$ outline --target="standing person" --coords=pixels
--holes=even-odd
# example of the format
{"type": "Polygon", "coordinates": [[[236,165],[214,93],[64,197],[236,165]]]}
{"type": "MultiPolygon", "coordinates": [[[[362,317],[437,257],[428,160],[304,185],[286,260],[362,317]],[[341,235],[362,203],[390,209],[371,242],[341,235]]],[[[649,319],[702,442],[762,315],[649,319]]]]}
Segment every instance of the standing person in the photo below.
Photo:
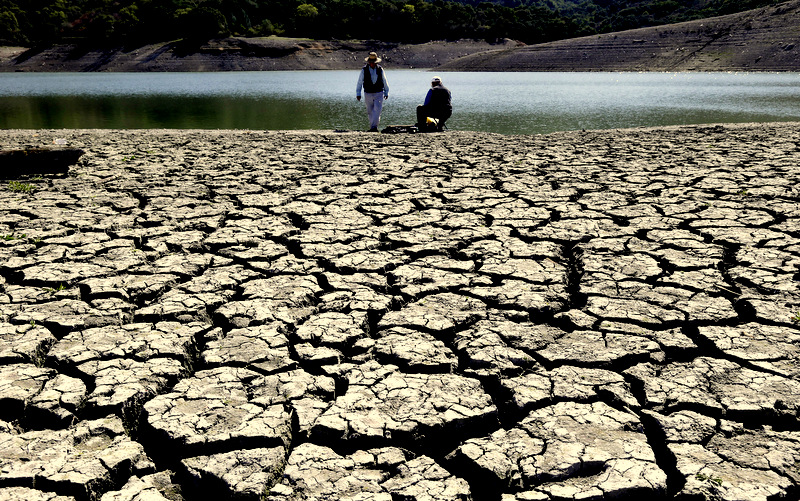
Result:
{"type": "Polygon", "coordinates": [[[430,117],[438,121],[436,129],[442,131],[446,121],[452,116],[451,93],[442,83],[440,76],[434,76],[431,82],[431,89],[429,89],[423,105],[419,105],[416,110],[417,118],[417,127],[421,130],[428,130],[427,123],[427,118],[430,117]]]}
{"type": "Polygon", "coordinates": [[[370,132],[378,132],[380,117],[384,100],[388,98],[389,88],[385,73],[383,69],[379,64],[381,60],[375,52],[370,52],[369,55],[365,60],[366,64],[359,73],[356,90],[357,101],[361,101],[362,87],[364,91],[364,99],[366,106],[370,124],[370,132]]]}

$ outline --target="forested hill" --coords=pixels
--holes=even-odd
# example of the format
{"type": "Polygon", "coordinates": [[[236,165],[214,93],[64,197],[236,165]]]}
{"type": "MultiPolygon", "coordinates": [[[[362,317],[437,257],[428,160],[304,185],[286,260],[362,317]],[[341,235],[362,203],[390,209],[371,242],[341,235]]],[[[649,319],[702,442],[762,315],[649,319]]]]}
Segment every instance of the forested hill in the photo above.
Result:
{"type": "Polygon", "coordinates": [[[134,47],[161,42],[180,40],[202,41],[227,37],[263,37],[267,36],[304,37],[319,40],[379,40],[385,42],[419,43],[436,40],[480,39],[484,40],[511,39],[531,44],[710,17],[776,4],[775,0],[367,0],[0,0],[0,45],[41,48],[64,43],[94,48],[127,46],[134,47]]]}

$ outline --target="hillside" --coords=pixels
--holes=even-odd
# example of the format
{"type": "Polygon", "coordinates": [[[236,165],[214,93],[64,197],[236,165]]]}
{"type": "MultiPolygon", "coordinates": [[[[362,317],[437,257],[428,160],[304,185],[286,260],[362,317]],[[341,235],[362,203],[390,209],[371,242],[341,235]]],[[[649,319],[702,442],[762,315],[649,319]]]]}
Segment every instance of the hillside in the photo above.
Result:
{"type": "Polygon", "coordinates": [[[473,54],[444,64],[441,69],[465,71],[738,71],[800,71],[800,0],[794,0],[782,4],[724,16],[651,28],[646,28],[521,47],[512,47],[473,54]]]}
{"type": "Polygon", "coordinates": [[[352,69],[361,65],[367,52],[374,50],[382,55],[386,68],[436,68],[453,71],[800,71],[800,0],[794,0],[782,4],[730,15],[670,25],[611,33],[528,46],[507,39],[495,44],[470,40],[408,44],[359,41],[323,41],[270,37],[254,38],[232,37],[195,44],[176,42],[147,45],[133,49],[92,49],[66,44],[43,49],[8,47],[0,48],[0,71],[210,71],[319,70],[352,69]]]}
{"type": "Polygon", "coordinates": [[[192,45],[182,42],[152,44],[132,49],[86,49],[76,45],[59,45],[43,50],[10,47],[0,48],[0,71],[71,71],[75,72],[98,71],[140,72],[157,71],[251,71],[355,69],[361,66],[368,53],[373,50],[380,53],[386,68],[435,68],[464,56],[516,46],[515,42],[507,40],[492,44],[484,41],[463,40],[454,42],[431,42],[423,44],[407,44],[353,41],[320,41],[276,37],[248,38],[230,37],[192,45]]]}

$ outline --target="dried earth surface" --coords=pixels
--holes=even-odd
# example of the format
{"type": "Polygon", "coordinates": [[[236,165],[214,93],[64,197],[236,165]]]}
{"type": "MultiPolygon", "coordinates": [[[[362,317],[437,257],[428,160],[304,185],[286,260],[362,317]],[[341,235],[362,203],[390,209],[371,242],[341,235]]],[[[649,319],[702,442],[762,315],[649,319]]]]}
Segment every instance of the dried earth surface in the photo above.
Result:
{"type": "Polygon", "coordinates": [[[64,144],[87,152],[68,174],[2,181],[0,202],[0,500],[86,501],[238,499],[297,500],[501,500],[646,499],[757,500],[797,499],[800,488],[800,123],[699,126],[510,136],[462,132],[423,135],[309,131],[1,131],[3,148],[64,144]]]}

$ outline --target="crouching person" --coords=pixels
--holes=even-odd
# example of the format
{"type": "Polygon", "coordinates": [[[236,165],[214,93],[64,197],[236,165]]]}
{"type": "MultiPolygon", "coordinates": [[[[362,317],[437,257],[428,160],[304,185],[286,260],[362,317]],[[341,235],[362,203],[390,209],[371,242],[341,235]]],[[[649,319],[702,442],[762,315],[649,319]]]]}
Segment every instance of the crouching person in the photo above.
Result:
{"type": "Polygon", "coordinates": [[[440,77],[434,76],[431,83],[431,89],[429,89],[425,99],[424,104],[417,106],[416,114],[417,116],[417,126],[420,131],[443,130],[445,123],[452,115],[451,92],[443,85],[440,77]],[[429,122],[428,118],[432,118],[429,122]]]}

